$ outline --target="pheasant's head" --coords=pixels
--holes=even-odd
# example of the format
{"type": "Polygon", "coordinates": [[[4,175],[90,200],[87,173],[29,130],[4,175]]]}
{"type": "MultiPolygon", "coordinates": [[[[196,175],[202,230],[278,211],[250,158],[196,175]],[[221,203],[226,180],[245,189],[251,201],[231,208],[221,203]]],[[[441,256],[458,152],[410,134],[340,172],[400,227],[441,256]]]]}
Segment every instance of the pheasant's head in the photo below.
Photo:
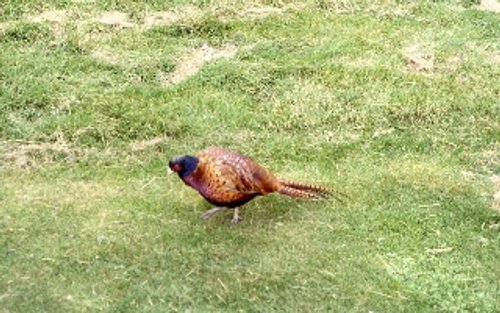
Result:
{"type": "Polygon", "coordinates": [[[183,155],[185,156],[180,156],[172,158],[169,163],[169,168],[174,172],[178,173],[179,176],[182,177],[190,175],[196,168],[198,164],[198,158],[194,157],[195,156],[183,155]]]}

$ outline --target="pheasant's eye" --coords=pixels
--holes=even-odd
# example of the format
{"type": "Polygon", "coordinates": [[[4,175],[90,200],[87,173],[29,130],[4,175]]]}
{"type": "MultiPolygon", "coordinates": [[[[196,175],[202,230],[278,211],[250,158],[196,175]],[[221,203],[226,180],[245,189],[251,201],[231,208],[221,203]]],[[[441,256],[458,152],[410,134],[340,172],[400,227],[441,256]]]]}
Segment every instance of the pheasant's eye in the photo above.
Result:
{"type": "Polygon", "coordinates": [[[170,169],[174,172],[180,172],[182,169],[182,165],[179,163],[172,163],[174,164],[170,164],[170,169]]]}

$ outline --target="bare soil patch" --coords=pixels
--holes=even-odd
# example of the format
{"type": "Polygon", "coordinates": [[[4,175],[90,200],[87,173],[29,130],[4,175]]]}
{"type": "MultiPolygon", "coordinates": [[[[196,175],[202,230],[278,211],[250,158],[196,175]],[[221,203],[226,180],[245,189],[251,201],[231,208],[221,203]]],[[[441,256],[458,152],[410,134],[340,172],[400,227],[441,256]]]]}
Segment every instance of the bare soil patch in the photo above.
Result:
{"type": "Polygon", "coordinates": [[[144,27],[148,28],[150,27],[157,26],[170,25],[175,23],[181,20],[181,16],[175,12],[171,11],[163,11],[159,12],[155,12],[148,15],[144,18],[144,27]]]}
{"type": "Polygon", "coordinates": [[[32,22],[39,23],[44,22],[63,23],[68,19],[69,15],[69,13],[65,10],[49,10],[51,11],[46,11],[36,15],[32,15],[28,17],[28,20],[32,22]]]}
{"type": "Polygon", "coordinates": [[[489,11],[497,13],[500,13],[500,2],[497,0],[481,0],[479,7],[482,10],[489,11]]]}
{"type": "Polygon", "coordinates": [[[424,49],[419,45],[413,45],[406,48],[404,52],[404,56],[406,61],[407,66],[410,70],[422,72],[431,72],[434,68],[434,58],[432,54],[428,52],[424,51],[424,49]]]}
{"type": "Polygon", "coordinates": [[[26,20],[33,23],[48,23],[53,32],[58,36],[62,36],[65,31],[65,25],[69,19],[71,15],[71,13],[65,10],[48,10],[50,11],[45,11],[38,14],[26,16],[26,20]]]}
{"type": "Polygon", "coordinates": [[[492,62],[493,63],[498,65],[499,63],[500,65],[500,54],[496,53],[492,53],[490,57],[490,58],[492,62]]]}
{"type": "Polygon", "coordinates": [[[254,7],[248,8],[242,11],[239,15],[243,17],[259,18],[263,18],[273,14],[281,14],[283,13],[283,9],[274,7],[266,6],[262,6],[264,7],[254,7]]]}
{"type": "Polygon", "coordinates": [[[9,25],[9,23],[5,22],[0,22],[0,33],[2,33],[9,25]]]}
{"type": "Polygon", "coordinates": [[[199,49],[195,51],[191,54],[179,62],[172,74],[168,75],[165,79],[169,84],[177,84],[181,82],[191,76],[195,75],[201,68],[205,64],[218,59],[223,58],[231,58],[235,56],[238,50],[237,46],[231,45],[226,45],[219,48],[209,47],[211,46],[204,45],[199,49]]]}
{"type": "Polygon", "coordinates": [[[98,22],[113,27],[121,29],[124,28],[128,28],[136,26],[136,24],[129,21],[128,14],[123,12],[117,11],[111,11],[107,12],[104,12],[100,14],[102,15],[98,18],[98,22]]]}

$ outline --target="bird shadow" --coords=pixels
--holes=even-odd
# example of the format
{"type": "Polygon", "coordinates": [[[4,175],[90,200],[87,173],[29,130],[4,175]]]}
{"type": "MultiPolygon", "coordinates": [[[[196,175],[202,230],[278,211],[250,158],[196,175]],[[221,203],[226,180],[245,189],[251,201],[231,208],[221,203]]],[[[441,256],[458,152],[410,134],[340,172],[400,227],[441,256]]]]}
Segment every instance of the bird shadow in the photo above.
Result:
{"type": "MultiPolygon", "coordinates": [[[[233,210],[229,209],[218,213],[207,220],[200,219],[204,224],[212,226],[218,226],[223,225],[241,227],[274,227],[274,224],[292,222],[299,219],[303,216],[304,206],[308,209],[313,206],[312,202],[307,202],[284,198],[276,196],[260,197],[240,208],[240,215],[242,219],[238,224],[232,224],[231,221],[233,214],[233,210]]],[[[205,202],[199,209],[199,214],[213,207],[205,202]]]]}

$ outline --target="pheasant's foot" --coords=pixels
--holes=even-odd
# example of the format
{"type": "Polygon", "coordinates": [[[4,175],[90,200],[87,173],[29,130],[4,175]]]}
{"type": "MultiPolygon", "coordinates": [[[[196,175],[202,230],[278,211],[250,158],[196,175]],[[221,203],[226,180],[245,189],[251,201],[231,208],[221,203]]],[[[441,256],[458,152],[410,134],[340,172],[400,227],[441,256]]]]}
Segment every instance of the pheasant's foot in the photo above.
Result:
{"type": "Polygon", "coordinates": [[[240,220],[241,222],[242,218],[239,214],[239,209],[237,208],[235,208],[233,212],[233,217],[231,221],[232,224],[237,224],[240,220]]]}
{"type": "Polygon", "coordinates": [[[218,212],[227,209],[223,207],[215,207],[202,213],[201,218],[203,219],[207,219],[209,218],[218,212]]]}

